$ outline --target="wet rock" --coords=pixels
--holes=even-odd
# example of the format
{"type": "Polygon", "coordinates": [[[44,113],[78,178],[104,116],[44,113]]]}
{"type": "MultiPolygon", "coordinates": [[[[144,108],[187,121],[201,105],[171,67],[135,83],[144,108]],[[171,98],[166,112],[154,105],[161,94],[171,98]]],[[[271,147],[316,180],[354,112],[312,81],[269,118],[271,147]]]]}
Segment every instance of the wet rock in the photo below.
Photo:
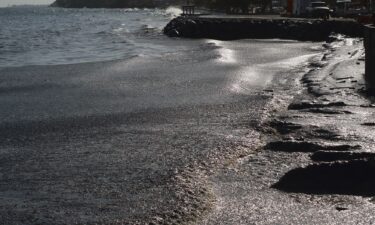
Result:
{"type": "Polygon", "coordinates": [[[367,126],[375,126],[375,122],[365,122],[367,123],[363,123],[360,125],[367,126]]]}
{"type": "Polygon", "coordinates": [[[350,89],[354,90],[356,88],[354,87],[349,86],[347,87],[331,87],[330,90],[334,90],[345,89],[350,89]]]}
{"type": "Polygon", "coordinates": [[[179,32],[175,29],[173,29],[169,32],[169,36],[172,37],[178,37],[179,36],[179,32]]]}
{"type": "Polygon", "coordinates": [[[316,129],[312,130],[311,134],[313,137],[325,139],[327,140],[340,139],[341,136],[337,133],[335,131],[331,131],[326,129],[317,128],[319,129],[316,129]]]}
{"type": "Polygon", "coordinates": [[[353,76],[349,76],[347,77],[342,77],[334,78],[337,80],[343,80],[355,78],[353,76]]]}
{"type": "Polygon", "coordinates": [[[365,108],[375,108],[375,104],[364,104],[360,105],[360,107],[365,108]]]}
{"type": "Polygon", "coordinates": [[[209,38],[223,40],[229,40],[249,38],[270,38],[291,39],[305,41],[322,41],[331,40],[330,36],[332,32],[345,34],[349,36],[358,37],[363,37],[363,27],[353,21],[342,21],[332,20],[328,21],[310,20],[273,19],[259,18],[219,18],[189,17],[181,17],[183,16],[171,20],[164,29],[164,33],[169,36],[176,34],[174,30],[178,31],[179,37],[196,38],[209,38]],[[187,23],[187,20],[193,20],[195,23],[187,23]]]}
{"type": "Polygon", "coordinates": [[[323,62],[311,62],[310,65],[310,67],[322,68],[323,67],[327,64],[323,62]]]}
{"type": "Polygon", "coordinates": [[[366,159],[375,159],[375,153],[365,152],[349,152],[331,151],[318,151],[311,155],[311,159],[315,161],[323,161],[328,162],[344,160],[366,159]]]}
{"type": "Polygon", "coordinates": [[[340,194],[347,195],[370,196],[375,196],[375,162],[372,160],[353,160],[355,161],[329,163],[315,164],[302,168],[297,168],[287,173],[275,184],[271,187],[287,192],[314,194],[340,194]]]}
{"type": "Polygon", "coordinates": [[[313,143],[305,142],[285,141],[274,141],[276,142],[271,142],[266,145],[265,148],[266,149],[274,151],[293,152],[312,152],[317,151],[322,149],[320,145],[313,143]]]}
{"type": "Polygon", "coordinates": [[[303,111],[314,113],[329,114],[353,114],[352,112],[345,110],[338,110],[330,109],[314,108],[310,108],[312,109],[307,109],[303,111]]]}
{"type": "Polygon", "coordinates": [[[279,133],[283,134],[287,134],[296,130],[298,130],[302,128],[302,125],[289,122],[286,121],[274,120],[270,122],[270,126],[276,129],[279,133]]]}
{"type": "Polygon", "coordinates": [[[359,149],[362,147],[357,145],[356,146],[348,145],[325,145],[317,143],[302,141],[275,141],[269,143],[265,146],[265,150],[266,149],[274,151],[291,152],[315,152],[321,150],[342,151],[348,151],[352,150],[359,149]]]}
{"type": "Polygon", "coordinates": [[[324,103],[317,103],[313,102],[301,101],[303,102],[293,103],[288,106],[288,109],[293,110],[297,110],[313,108],[317,108],[332,107],[339,107],[346,106],[348,105],[344,102],[340,101],[336,102],[324,103]]]}
{"type": "Polygon", "coordinates": [[[318,85],[322,83],[318,80],[307,78],[303,78],[302,81],[304,84],[313,85],[318,85]]]}
{"type": "Polygon", "coordinates": [[[340,211],[348,210],[348,208],[346,207],[338,206],[334,208],[337,210],[340,211]]]}

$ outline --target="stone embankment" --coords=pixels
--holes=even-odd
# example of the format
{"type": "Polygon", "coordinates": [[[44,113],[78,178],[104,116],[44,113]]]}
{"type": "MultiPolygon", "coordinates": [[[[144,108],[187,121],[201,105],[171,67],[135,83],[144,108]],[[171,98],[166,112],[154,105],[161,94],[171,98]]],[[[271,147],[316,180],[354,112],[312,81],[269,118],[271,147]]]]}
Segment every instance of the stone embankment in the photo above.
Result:
{"type": "Polygon", "coordinates": [[[173,37],[198,38],[206,38],[224,40],[229,40],[251,38],[259,39],[268,38],[273,38],[288,39],[306,41],[326,41],[329,37],[331,33],[339,33],[351,37],[362,37],[364,30],[362,25],[353,20],[330,20],[306,19],[292,19],[279,17],[275,18],[258,18],[244,17],[234,18],[190,17],[185,17],[181,16],[172,20],[164,29],[164,33],[168,36],[173,37]]]}

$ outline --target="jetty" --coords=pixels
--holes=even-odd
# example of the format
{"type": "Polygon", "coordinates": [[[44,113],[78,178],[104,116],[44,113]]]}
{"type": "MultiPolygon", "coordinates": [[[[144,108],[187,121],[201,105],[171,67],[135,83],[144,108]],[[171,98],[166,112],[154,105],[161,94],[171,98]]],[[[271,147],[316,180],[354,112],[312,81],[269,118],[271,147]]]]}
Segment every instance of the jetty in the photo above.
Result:
{"type": "Polygon", "coordinates": [[[269,39],[273,38],[299,40],[304,41],[326,41],[332,33],[337,33],[352,37],[363,37],[364,31],[364,26],[353,19],[331,19],[327,20],[307,18],[295,18],[283,17],[274,15],[270,16],[224,15],[207,15],[205,16],[181,16],[170,21],[164,29],[164,33],[168,36],[173,37],[196,38],[206,38],[222,40],[229,40],[253,38],[256,39],[269,39]]]}

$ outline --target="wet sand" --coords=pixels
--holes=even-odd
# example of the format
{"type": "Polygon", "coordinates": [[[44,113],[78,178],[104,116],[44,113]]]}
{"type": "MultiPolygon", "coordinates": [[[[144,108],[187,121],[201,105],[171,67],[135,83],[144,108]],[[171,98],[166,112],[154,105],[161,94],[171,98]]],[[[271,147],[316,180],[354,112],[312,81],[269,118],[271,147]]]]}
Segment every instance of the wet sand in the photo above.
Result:
{"type": "Polygon", "coordinates": [[[8,224],[140,224],[151,221],[157,224],[169,224],[199,221],[217,205],[217,196],[209,179],[217,170],[258,149],[262,142],[259,124],[267,117],[268,105],[273,105],[274,94],[267,89],[270,84],[277,83],[288,88],[288,80],[294,78],[293,72],[305,67],[307,59],[321,51],[320,44],[272,40],[268,41],[248,40],[229,42],[202,40],[193,43],[191,50],[180,53],[165,54],[159,57],[138,57],[131,60],[58,66],[39,66],[1,69],[0,84],[0,152],[0,200],[0,220],[8,224]]]}
{"type": "Polygon", "coordinates": [[[213,211],[201,224],[372,224],[374,220],[373,213],[375,209],[373,194],[374,176],[372,176],[374,155],[373,147],[374,139],[372,122],[374,117],[373,99],[365,95],[363,78],[364,66],[363,43],[354,39],[343,39],[342,41],[325,45],[328,51],[312,60],[309,71],[305,73],[286,91],[274,86],[275,101],[282,102],[277,114],[270,117],[263,125],[268,138],[265,144],[259,151],[239,160],[230,167],[225,168],[211,178],[217,203],[213,211]]]}

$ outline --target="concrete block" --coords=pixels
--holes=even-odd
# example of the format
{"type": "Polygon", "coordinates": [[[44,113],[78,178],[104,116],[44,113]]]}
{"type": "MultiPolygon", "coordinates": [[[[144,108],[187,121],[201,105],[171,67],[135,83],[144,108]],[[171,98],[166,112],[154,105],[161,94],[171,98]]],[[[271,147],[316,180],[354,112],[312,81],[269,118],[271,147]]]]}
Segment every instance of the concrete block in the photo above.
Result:
{"type": "Polygon", "coordinates": [[[365,61],[365,77],[367,89],[373,93],[375,93],[375,26],[371,25],[366,25],[364,31],[364,42],[366,58],[365,61]]]}

